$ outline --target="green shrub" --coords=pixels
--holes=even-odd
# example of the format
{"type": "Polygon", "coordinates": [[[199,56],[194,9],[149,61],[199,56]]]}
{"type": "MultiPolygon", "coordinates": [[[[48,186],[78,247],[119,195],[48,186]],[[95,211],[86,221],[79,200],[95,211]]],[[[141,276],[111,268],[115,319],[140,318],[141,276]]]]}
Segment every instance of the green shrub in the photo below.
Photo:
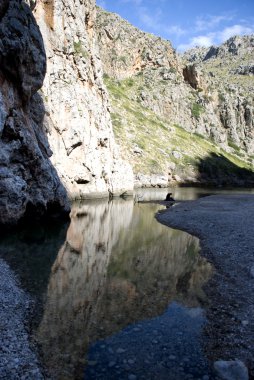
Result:
{"type": "Polygon", "coordinates": [[[123,62],[125,65],[127,62],[127,57],[125,56],[120,56],[119,59],[119,61],[123,62]]]}
{"type": "Polygon", "coordinates": [[[103,74],[103,79],[106,80],[110,78],[108,74],[106,73],[103,74]]]}
{"type": "Polygon", "coordinates": [[[220,102],[225,102],[226,99],[224,94],[223,93],[219,93],[219,98],[220,102]]]}
{"type": "Polygon", "coordinates": [[[240,147],[231,139],[228,139],[228,146],[234,149],[234,150],[238,152],[240,151],[240,147]]]}
{"type": "Polygon", "coordinates": [[[134,84],[134,80],[131,78],[130,78],[126,80],[126,84],[128,87],[132,87],[134,84]]]}
{"type": "Polygon", "coordinates": [[[193,134],[198,137],[202,139],[205,139],[205,137],[199,133],[198,132],[194,132],[193,134]]]}
{"type": "Polygon", "coordinates": [[[87,58],[88,58],[89,54],[88,53],[84,48],[81,41],[78,41],[73,43],[74,51],[76,55],[82,55],[82,57],[87,58]]]}
{"type": "Polygon", "coordinates": [[[201,114],[205,111],[204,110],[203,106],[199,105],[201,104],[195,103],[192,105],[191,113],[194,118],[199,119],[201,114]]]}

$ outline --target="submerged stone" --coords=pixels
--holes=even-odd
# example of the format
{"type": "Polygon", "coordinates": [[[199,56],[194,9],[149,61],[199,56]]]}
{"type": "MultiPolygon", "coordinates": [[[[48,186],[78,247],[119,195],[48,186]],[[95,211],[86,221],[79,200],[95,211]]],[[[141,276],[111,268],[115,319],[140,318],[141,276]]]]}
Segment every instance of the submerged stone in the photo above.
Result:
{"type": "Polygon", "coordinates": [[[228,361],[221,360],[214,362],[214,366],[215,370],[220,378],[224,380],[248,380],[249,378],[247,369],[243,362],[239,360],[232,360],[228,361]]]}

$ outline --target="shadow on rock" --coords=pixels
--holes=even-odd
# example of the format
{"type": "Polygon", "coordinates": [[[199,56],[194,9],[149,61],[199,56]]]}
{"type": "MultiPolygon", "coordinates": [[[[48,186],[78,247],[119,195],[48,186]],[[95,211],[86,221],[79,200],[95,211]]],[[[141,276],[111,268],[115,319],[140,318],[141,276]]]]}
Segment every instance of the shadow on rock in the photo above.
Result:
{"type": "Polygon", "coordinates": [[[200,183],[207,183],[212,185],[223,186],[254,186],[254,173],[252,170],[238,166],[222,154],[210,153],[206,158],[200,159],[197,165],[198,173],[198,179],[200,183]]]}
{"type": "Polygon", "coordinates": [[[0,224],[5,225],[14,225],[23,217],[32,218],[46,214],[63,210],[67,211],[69,207],[66,191],[59,178],[57,173],[50,160],[52,153],[48,143],[44,124],[45,106],[42,98],[37,92],[42,86],[46,70],[46,56],[42,36],[29,6],[23,1],[14,0],[10,2],[6,1],[0,6],[0,38],[1,42],[0,49],[0,116],[0,224]]]}

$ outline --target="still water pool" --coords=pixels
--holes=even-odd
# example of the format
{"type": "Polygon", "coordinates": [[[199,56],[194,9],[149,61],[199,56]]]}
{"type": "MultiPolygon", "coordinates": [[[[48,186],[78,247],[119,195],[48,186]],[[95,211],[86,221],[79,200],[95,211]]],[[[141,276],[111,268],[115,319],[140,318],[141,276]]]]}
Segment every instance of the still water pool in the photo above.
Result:
{"type": "MultiPolygon", "coordinates": [[[[73,204],[70,223],[23,230],[2,239],[0,246],[1,255],[19,275],[22,284],[38,301],[36,321],[33,325],[32,336],[39,345],[43,364],[53,379],[173,379],[212,379],[213,375],[203,352],[203,340],[202,329],[205,323],[204,307],[207,301],[203,287],[212,275],[213,270],[210,264],[199,255],[199,241],[192,235],[160,225],[153,216],[164,207],[152,203],[140,204],[129,198],[125,199],[87,201],[73,204]]],[[[176,189],[173,194],[176,199],[194,199],[205,194],[205,189],[176,189]]],[[[165,198],[167,190],[140,191],[137,196],[145,200],[165,198]]]]}

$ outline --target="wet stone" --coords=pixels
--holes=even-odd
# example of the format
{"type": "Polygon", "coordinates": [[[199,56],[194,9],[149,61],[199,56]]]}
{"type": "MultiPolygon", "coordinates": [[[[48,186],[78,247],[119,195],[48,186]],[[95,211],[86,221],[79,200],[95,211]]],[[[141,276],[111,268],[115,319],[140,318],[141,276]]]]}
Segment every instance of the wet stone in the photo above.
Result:
{"type": "Polygon", "coordinates": [[[131,374],[128,376],[128,380],[136,380],[137,378],[137,376],[133,374],[131,374]]]}
{"type": "Polygon", "coordinates": [[[126,352],[126,350],[122,348],[118,348],[116,351],[117,354],[124,354],[122,353],[126,352]]]}
{"type": "Polygon", "coordinates": [[[239,360],[233,360],[227,361],[219,360],[214,363],[214,366],[215,370],[221,379],[226,380],[249,380],[248,371],[244,363],[239,360]]]}

